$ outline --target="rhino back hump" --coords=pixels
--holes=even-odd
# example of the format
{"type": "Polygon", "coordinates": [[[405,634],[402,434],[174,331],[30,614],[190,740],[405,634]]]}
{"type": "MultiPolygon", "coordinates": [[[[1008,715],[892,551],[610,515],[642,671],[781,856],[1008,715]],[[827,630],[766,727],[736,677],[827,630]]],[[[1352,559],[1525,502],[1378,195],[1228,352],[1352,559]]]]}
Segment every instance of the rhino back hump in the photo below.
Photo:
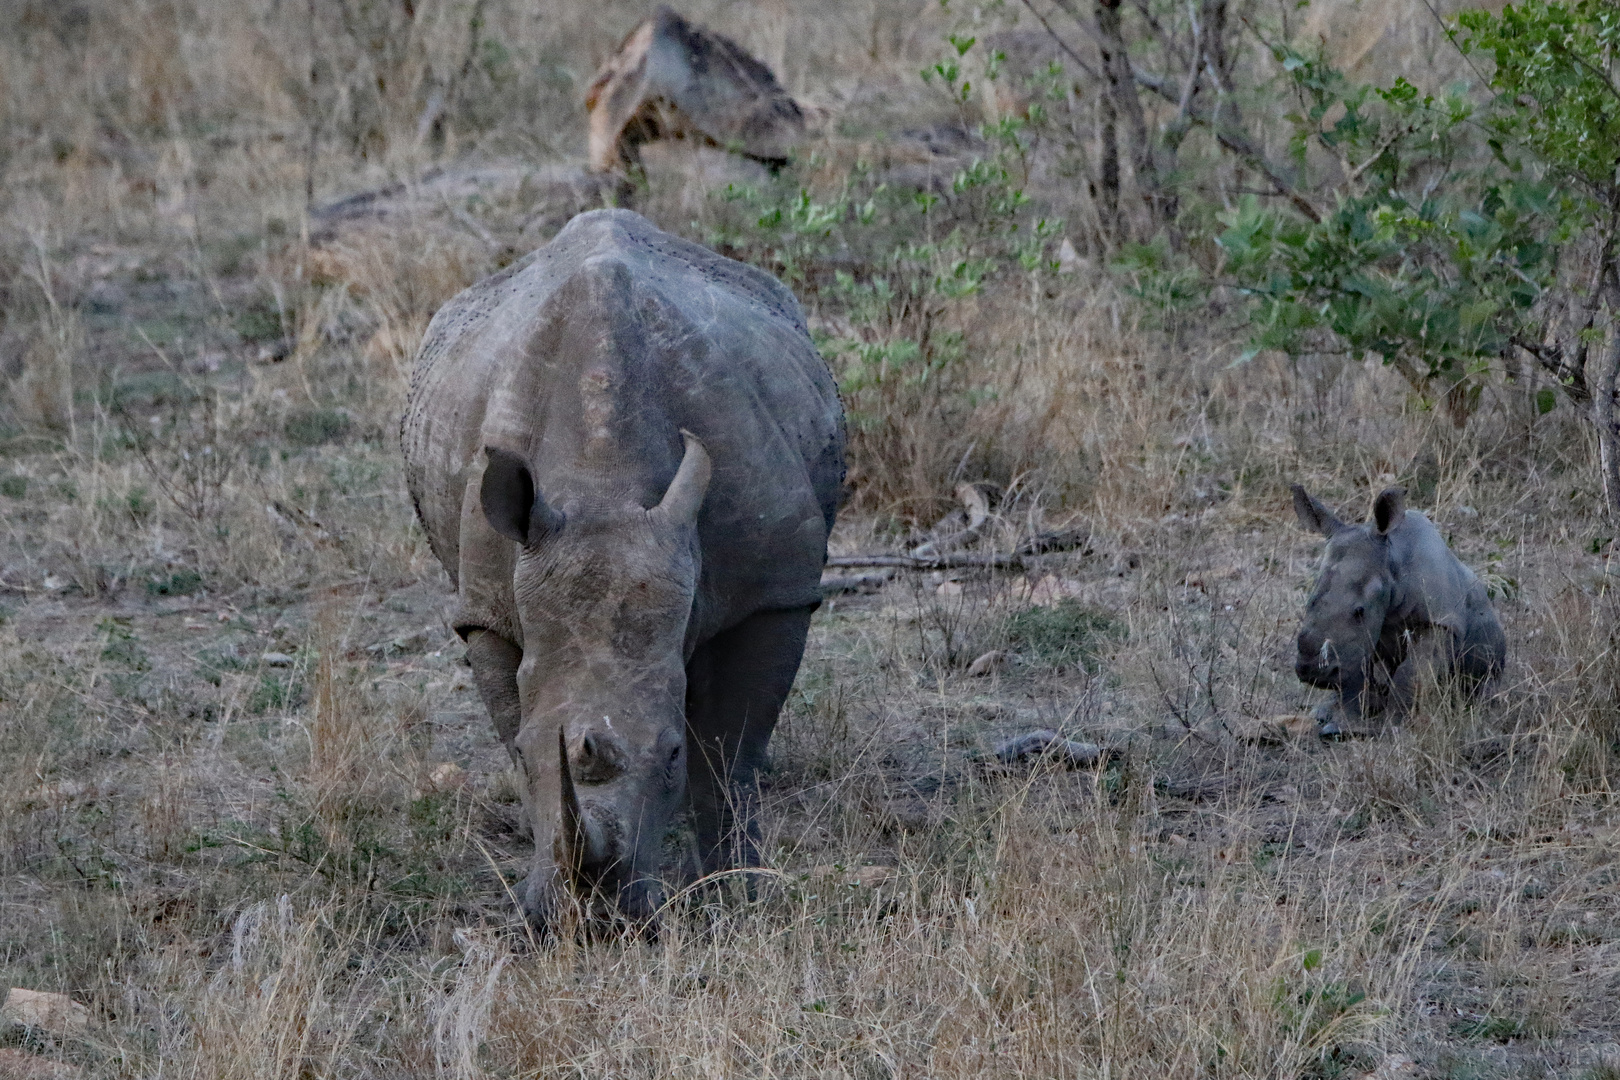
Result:
{"type": "Polygon", "coordinates": [[[1460,628],[1467,625],[1470,593],[1479,583],[1475,574],[1453,552],[1436,526],[1421,511],[1407,510],[1405,527],[1394,532],[1395,543],[1391,552],[1392,561],[1407,591],[1406,618],[1409,622],[1430,624],[1448,621],[1460,628]]]}
{"type": "Polygon", "coordinates": [[[456,561],[462,498],[484,445],[498,445],[526,456],[547,499],[658,500],[680,461],[682,427],[703,439],[715,466],[700,525],[704,570],[698,616],[716,622],[729,622],[761,607],[813,602],[842,472],[842,413],[830,373],[810,342],[796,300],[773,277],[666,234],[627,211],[599,211],[577,217],[548,247],[458,296],[433,319],[421,350],[403,431],[408,481],[436,553],[449,568],[456,561]]]}

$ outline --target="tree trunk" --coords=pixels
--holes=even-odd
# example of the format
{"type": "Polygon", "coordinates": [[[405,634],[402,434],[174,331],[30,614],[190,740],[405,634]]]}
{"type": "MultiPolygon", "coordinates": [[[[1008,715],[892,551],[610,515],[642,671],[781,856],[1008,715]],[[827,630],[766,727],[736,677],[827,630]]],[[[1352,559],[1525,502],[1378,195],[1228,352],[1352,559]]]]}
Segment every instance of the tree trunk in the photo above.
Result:
{"type": "Polygon", "coordinates": [[[1598,436],[1601,474],[1606,505],[1611,516],[1620,521],[1620,419],[1617,415],[1615,400],[1620,381],[1620,327],[1616,327],[1607,350],[1589,350],[1587,384],[1592,390],[1591,417],[1598,436]],[[1596,372],[1590,369],[1596,364],[1596,372]]]}
{"type": "Polygon", "coordinates": [[[1125,231],[1119,217],[1119,200],[1120,180],[1116,114],[1113,98],[1105,94],[1098,102],[1100,125],[1100,204],[1109,246],[1117,244],[1123,239],[1125,231]]]}
{"type": "Polygon", "coordinates": [[[1097,0],[1095,11],[1098,34],[1098,44],[1115,116],[1126,124],[1131,142],[1130,150],[1132,166],[1138,191],[1149,208],[1155,226],[1167,223],[1173,215],[1171,200],[1166,198],[1155,158],[1153,140],[1142,108],[1123,35],[1119,0],[1097,0]]]}

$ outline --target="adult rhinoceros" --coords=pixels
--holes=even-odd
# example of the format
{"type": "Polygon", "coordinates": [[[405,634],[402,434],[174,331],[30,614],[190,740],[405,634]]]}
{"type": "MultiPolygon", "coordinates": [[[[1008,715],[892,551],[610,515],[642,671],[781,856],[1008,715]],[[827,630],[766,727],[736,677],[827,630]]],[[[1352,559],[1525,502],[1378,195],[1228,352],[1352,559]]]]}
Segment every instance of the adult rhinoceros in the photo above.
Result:
{"type": "Polygon", "coordinates": [[[843,416],[835,386],[790,292],[767,274],[662,232],[633,212],[603,209],[575,217],[550,244],[453,298],[432,320],[417,359],[402,431],[408,486],[430,543],[458,589],[453,619],[496,730],[520,769],[536,855],[520,898],[529,917],[546,926],[567,884],[639,921],[660,906],[666,837],[688,809],[703,871],[758,863],[755,772],[800,663],[843,477],[843,416]]]}

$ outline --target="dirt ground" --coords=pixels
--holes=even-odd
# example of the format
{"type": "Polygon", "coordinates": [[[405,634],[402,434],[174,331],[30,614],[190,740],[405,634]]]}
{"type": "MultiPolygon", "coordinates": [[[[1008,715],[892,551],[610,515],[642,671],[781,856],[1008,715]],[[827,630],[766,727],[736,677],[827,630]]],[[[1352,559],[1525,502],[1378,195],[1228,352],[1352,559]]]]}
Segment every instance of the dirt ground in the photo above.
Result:
{"type": "MultiPolygon", "coordinates": [[[[489,727],[446,614],[450,588],[416,524],[401,479],[396,425],[415,341],[442,299],[556,230],[568,146],[489,142],[449,179],[413,186],[391,211],[312,231],[303,213],[304,152],[285,140],[219,131],[151,138],[141,165],[95,149],[10,159],[2,356],[12,396],[0,435],[0,985],[65,993],[90,1007],[87,1030],[0,1029],[0,1075],[183,1076],[971,1076],[1584,1077],[1620,1076],[1620,719],[1614,526],[1602,516],[1590,432],[1568,406],[1539,410],[1532,385],[1495,384],[1461,429],[1378,365],[1264,356],[1233,367],[1242,328],[1147,313],[1118,277],[1083,261],[1037,293],[1000,292],[984,300],[987,384],[1004,428],[1044,426],[993,506],[1001,538],[1061,527],[1081,539],[1003,570],[897,571],[826,599],[762,782],[769,874],[752,894],[732,883],[683,895],[656,941],[534,940],[510,897],[529,850],[511,766],[489,727]],[[1479,702],[1432,692],[1401,725],[1345,740],[1321,740],[1301,718],[1321,698],[1292,675],[1293,637],[1322,543],[1294,523],[1287,485],[1298,480],[1355,520],[1383,485],[1400,482],[1489,586],[1511,643],[1508,670],[1479,702]],[[994,746],[1040,728],[1100,747],[1096,764],[997,760],[994,746]]],[[[637,206],[666,227],[701,234],[714,158],[653,153],[637,206]]],[[[931,524],[865,506],[841,519],[832,554],[899,553],[931,524]]],[[[850,67],[833,100],[861,123],[900,107],[883,82],[914,56],[902,41],[886,69],[850,67]]],[[[373,164],[333,161],[320,174],[325,202],[379,187],[373,164]]]]}

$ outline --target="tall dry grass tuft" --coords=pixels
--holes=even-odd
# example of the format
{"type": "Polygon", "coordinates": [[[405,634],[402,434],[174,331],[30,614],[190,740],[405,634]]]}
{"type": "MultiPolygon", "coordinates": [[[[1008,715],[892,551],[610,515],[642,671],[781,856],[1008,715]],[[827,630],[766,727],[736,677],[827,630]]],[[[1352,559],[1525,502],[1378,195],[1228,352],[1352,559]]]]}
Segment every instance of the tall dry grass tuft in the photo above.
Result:
{"type": "Polygon", "coordinates": [[[167,1048],[180,1075],[225,1080],[285,1080],[340,1071],[358,1049],[359,1035],[370,1020],[380,986],[367,978],[371,971],[351,969],[353,937],[337,925],[332,910],[315,907],[300,913],[286,895],[247,907],[232,922],[224,961],[197,993],[188,1010],[190,1023],[176,1031],[178,1045],[167,1048]]]}
{"type": "MultiPolygon", "coordinates": [[[[890,422],[853,433],[865,493],[840,526],[840,551],[886,547],[902,519],[935,521],[961,480],[1000,487],[1001,539],[1072,518],[1090,527],[1089,545],[1022,572],[916,574],[824,604],[764,782],[768,865],[757,893],[696,890],[671,911],[658,940],[532,940],[512,918],[527,845],[511,770],[440,619],[447,585],[403,494],[393,434],[409,361],[432,311],[461,286],[518,256],[491,238],[531,236],[523,191],[498,206],[453,202],[304,245],[304,203],[415,177],[426,160],[468,152],[547,163],[579,152],[581,85],[645,6],[436,2],[369,6],[389,38],[377,53],[338,22],[366,4],[320,0],[319,93],[310,94],[306,3],[262,0],[26,3],[0,48],[5,378],[37,378],[46,406],[12,405],[0,447],[0,983],[71,992],[95,1012],[92,1037],[52,1050],[94,1074],[210,1077],[576,1075],[1073,1075],[1353,1077],[1400,1074],[1406,1055],[1437,1076],[1596,1069],[1614,1036],[1616,673],[1614,581],[1583,425],[1504,383],[1460,431],[1389,370],[1336,357],[1235,359],[1239,332],[1133,296],[1131,282],[1078,260],[963,303],[964,352],[940,380],[895,387],[870,410],[890,422]],[[1264,724],[1315,703],[1290,670],[1291,640],[1322,542],[1292,524],[1286,486],[1299,480],[1354,518],[1381,486],[1400,482],[1493,588],[1513,645],[1509,671],[1482,702],[1430,695],[1398,731],[1338,745],[1285,737],[1264,724]],[[996,743],[1043,727],[1108,746],[1116,757],[1095,771],[997,763],[996,743]],[[486,17],[464,78],[474,9],[486,17]],[[1033,602],[1049,574],[1063,603],[1033,602]]],[[[850,146],[956,115],[916,85],[947,19],[931,4],[701,1],[682,8],[770,58],[850,146]]],[[[639,204],[666,226],[702,238],[715,216],[708,173],[669,154],[639,204]]]]}
{"type": "Polygon", "coordinates": [[[48,237],[46,221],[32,220],[25,243],[20,245],[8,319],[32,315],[33,328],[9,388],[11,410],[20,422],[59,432],[71,432],[75,418],[75,363],[81,358],[85,343],[81,320],[64,288],[62,275],[53,258],[54,245],[48,237]]]}
{"type": "Polygon", "coordinates": [[[338,287],[322,299],[328,309],[315,308],[300,335],[301,342],[314,343],[322,325],[336,314],[331,305],[347,304],[358,308],[371,330],[362,352],[371,369],[365,372],[368,394],[375,387],[379,401],[367,401],[380,415],[403,407],[403,393],[417,349],[432,315],[451,297],[497,267],[495,252],[480,237],[399,223],[391,229],[366,232],[320,249],[310,269],[315,279],[338,287]]]}
{"type": "Polygon", "coordinates": [[[1259,873],[1241,836],[1221,855],[1187,859],[1138,830],[1139,819],[1096,797],[1070,815],[1028,805],[1030,791],[1002,790],[1005,808],[961,840],[954,871],[934,862],[906,862],[874,888],[822,877],[788,876],[756,910],[697,910],[668,926],[658,944],[516,960],[491,986],[484,1067],[494,1072],[627,1071],[723,1076],[739,1072],[964,1076],[1152,1073],[1167,1076],[1296,1075],[1327,1055],[1368,1052],[1413,978],[1415,953],[1433,915],[1433,904],[1417,904],[1392,921],[1358,900],[1355,876],[1286,865],[1259,873]]]}

